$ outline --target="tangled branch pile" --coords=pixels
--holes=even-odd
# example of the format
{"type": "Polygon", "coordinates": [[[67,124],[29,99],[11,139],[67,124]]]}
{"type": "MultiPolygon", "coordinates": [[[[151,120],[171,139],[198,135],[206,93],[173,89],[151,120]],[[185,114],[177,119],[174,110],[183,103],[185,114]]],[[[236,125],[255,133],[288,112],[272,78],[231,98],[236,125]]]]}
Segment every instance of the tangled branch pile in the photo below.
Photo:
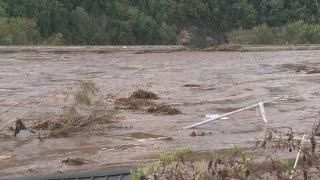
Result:
{"type": "Polygon", "coordinates": [[[169,105],[159,105],[152,101],[153,100],[159,99],[159,97],[154,93],[149,91],[145,91],[140,89],[136,91],[133,94],[127,98],[122,98],[116,99],[115,103],[115,107],[118,109],[139,110],[143,110],[147,112],[148,113],[154,114],[169,115],[176,115],[181,113],[180,110],[176,109],[176,108],[169,105]]]}
{"type": "Polygon", "coordinates": [[[102,95],[99,95],[99,88],[92,82],[85,81],[81,81],[80,84],[79,89],[71,91],[66,93],[64,99],[71,100],[71,104],[64,107],[54,116],[44,121],[40,121],[33,125],[33,129],[40,130],[45,130],[44,137],[64,137],[69,136],[72,132],[76,132],[81,130],[85,127],[99,123],[111,123],[114,119],[115,115],[115,111],[108,107],[106,100],[102,95]]]}

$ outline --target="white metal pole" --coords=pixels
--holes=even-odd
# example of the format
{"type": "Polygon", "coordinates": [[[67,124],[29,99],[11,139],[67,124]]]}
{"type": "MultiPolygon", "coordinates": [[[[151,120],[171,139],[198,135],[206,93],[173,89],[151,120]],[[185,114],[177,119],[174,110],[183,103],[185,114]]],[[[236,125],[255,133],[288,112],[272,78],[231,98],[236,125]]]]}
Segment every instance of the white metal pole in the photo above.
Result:
{"type": "Polygon", "coordinates": [[[263,103],[259,103],[259,107],[262,118],[266,124],[267,122],[268,124],[268,121],[266,117],[265,109],[264,108],[264,104],[263,103]]]}
{"type": "Polygon", "coordinates": [[[293,168],[291,172],[290,180],[293,178],[294,173],[296,169],[296,167],[298,163],[301,152],[303,147],[305,137],[305,133],[302,138],[299,150],[297,155],[296,158],[293,168]]]}
{"type": "MultiPolygon", "coordinates": [[[[236,110],[222,115],[218,116],[214,118],[208,119],[194,124],[187,126],[182,129],[186,130],[184,129],[190,129],[207,123],[224,117],[229,116],[236,113],[241,112],[245,110],[250,109],[254,107],[259,106],[259,103],[252,105],[247,107],[236,110]]],[[[276,97],[278,98],[274,98],[260,103],[266,104],[264,103],[266,103],[277,100],[283,98],[281,97],[276,97]]]]}

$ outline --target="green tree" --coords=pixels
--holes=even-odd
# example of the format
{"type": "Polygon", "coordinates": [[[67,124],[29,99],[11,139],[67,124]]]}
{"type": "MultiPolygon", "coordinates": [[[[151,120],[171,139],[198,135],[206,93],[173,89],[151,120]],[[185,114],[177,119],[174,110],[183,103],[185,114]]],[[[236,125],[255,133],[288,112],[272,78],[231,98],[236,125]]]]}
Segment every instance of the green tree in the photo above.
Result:
{"type": "Polygon", "coordinates": [[[76,44],[91,44],[90,41],[91,22],[90,17],[84,8],[80,7],[78,7],[73,11],[71,13],[71,29],[70,29],[72,33],[72,42],[76,44]]]}
{"type": "Polygon", "coordinates": [[[288,4],[289,3],[285,0],[262,0],[260,4],[259,11],[259,16],[260,22],[258,23],[266,23],[271,26],[279,26],[287,23],[290,18],[288,17],[288,13],[285,13],[286,7],[288,4]]]}
{"type": "Polygon", "coordinates": [[[242,28],[244,32],[259,24],[267,24],[271,29],[277,27],[281,29],[282,26],[302,20],[311,26],[304,25],[305,34],[301,35],[297,42],[315,42],[312,40],[317,38],[317,29],[315,25],[320,24],[320,11],[318,0],[297,0],[293,1],[287,0],[129,0],[20,0],[0,0],[0,17],[31,19],[37,26],[42,40],[46,41],[50,38],[54,37],[58,34],[63,34],[63,39],[65,44],[98,44],[102,45],[111,44],[166,44],[177,43],[177,37],[182,30],[186,30],[194,28],[203,31],[203,40],[209,36],[213,39],[223,40],[226,33],[236,29],[242,28]]]}
{"type": "Polygon", "coordinates": [[[170,26],[168,25],[164,22],[163,22],[160,27],[159,30],[159,44],[176,44],[177,42],[176,28],[174,26],[170,26]]]}
{"type": "Polygon", "coordinates": [[[5,10],[6,8],[6,3],[2,0],[0,0],[0,17],[5,17],[7,14],[5,10]]]}
{"type": "Polygon", "coordinates": [[[140,44],[153,45],[158,43],[156,41],[157,37],[157,22],[150,17],[151,16],[140,15],[135,23],[134,29],[134,33],[136,37],[136,44],[140,44]]]}
{"type": "Polygon", "coordinates": [[[256,23],[257,12],[254,8],[253,5],[248,2],[248,0],[242,0],[238,3],[233,4],[232,9],[234,22],[234,26],[237,28],[241,27],[244,28],[252,28],[256,23]]]}

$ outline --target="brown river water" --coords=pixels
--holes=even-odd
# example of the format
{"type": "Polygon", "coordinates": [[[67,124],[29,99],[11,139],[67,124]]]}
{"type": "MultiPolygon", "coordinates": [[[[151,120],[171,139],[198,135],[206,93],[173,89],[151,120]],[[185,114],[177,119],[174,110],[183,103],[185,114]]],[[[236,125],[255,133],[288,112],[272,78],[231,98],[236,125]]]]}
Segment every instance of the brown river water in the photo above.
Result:
{"type": "MultiPolygon", "coordinates": [[[[299,132],[309,132],[315,120],[319,119],[320,93],[320,65],[320,51],[287,51],[265,52],[196,52],[181,51],[169,53],[134,53],[128,52],[106,53],[86,53],[22,52],[0,53],[0,111],[6,108],[27,96],[36,96],[0,116],[1,123],[16,117],[46,98],[44,94],[58,87],[72,86],[80,80],[90,80],[99,85],[105,94],[115,94],[120,97],[126,97],[136,89],[143,89],[153,91],[159,95],[159,103],[166,103],[177,107],[182,111],[182,115],[168,116],[152,115],[139,112],[122,111],[118,114],[120,121],[111,128],[101,128],[99,133],[89,135],[84,132],[68,138],[46,139],[41,141],[37,139],[26,141],[0,139],[0,176],[23,175],[76,171],[83,171],[99,169],[109,169],[134,166],[140,165],[153,158],[155,153],[162,151],[173,151],[178,148],[189,146],[196,151],[211,151],[228,148],[233,144],[242,147],[250,147],[254,145],[256,138],[263,137],[265,128],[288,126],[299,132]],[[230,116],[228,120],[223,120],[198,127],[196,131],[203,131],[207,135],[194,137],[188,136],[192,130],[181,130],[185,126],[202,120],[207,113],[221,114],[278,96],[283,96],[284,98],[266,105],[266,114],[271,123],[266,125],[254,109],[230,116]],[[68,157],[81,157],[89,160],[86,164],[78,167],[68,166],[60,162],[68,157]],[[172,140],[160,140],[155,137],[172,137],[172,140]]],[[[36,111],[24,119],[27,124],[55,112],[56,108],[53,103],[45,101],[36,111]]]]}

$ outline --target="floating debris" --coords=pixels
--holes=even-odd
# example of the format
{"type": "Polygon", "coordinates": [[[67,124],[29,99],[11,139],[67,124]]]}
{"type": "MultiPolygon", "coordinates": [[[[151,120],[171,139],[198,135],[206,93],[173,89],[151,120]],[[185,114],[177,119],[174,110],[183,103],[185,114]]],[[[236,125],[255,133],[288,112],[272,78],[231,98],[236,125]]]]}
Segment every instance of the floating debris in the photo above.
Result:
{"type": "Polygon", "coordinates": [[[189,136],[194,137],[196,137],[197,136],[195,132],[196,131],[192,131],[189,135],[189,136]]]}
{"type": "Polygon", "coordinates": [[[200,85],[196,84],[186,84],[181,87],[200,87],[200,85]]]}
{"type": "Polygon", "coordinates": [[[79,166],[85,164],[85,163],[87,160],[80,158],[67,158],[66,160],[62,160],[62,163],[68,165],[75,166],[79,166]]]}
{"type": "Polygon", "coordinates": [[[150,91],[147,91],[139,89],[137,91],[133,92],[133,93],[130,97],[130,98],[141,99],[159,99],[157,95],[154,93],[150,91]]]}
{"type": "Polygon", "coordinates": [[[198,131],[200,132],[193,131],[188,135],[192,137],[201,136],[212,135],[212,133],[210,132],[198,131]]]}
{"type": "Polygon", "coordinates": [[[147,111],[148,113],[157,114],[172,115],[182,114],[181,113],[181,111],[174,107],[172,107],[169,105],[158,105],[160,106],[156,106],[150,107],[147,111]]]}
{"type": "Polygon", "coordinates": [[[16,121],[16,125],[14,131],[14,137],[16,137],[18,139],[23,140],[27,140],[31,139],[38,138],[38,135],[33,131],[28,129],[24,124],[21,119],[19,119],[16,121]]]}
{"type": "Polygon", "coordinates": [[[320,69],[315,69],[313,70],[307,71],[306,75],[307,74],[316,74],[320,73],[320,69]]]}
{"type": "Polygon", "coordinates": [[[61,109],[53,116],[39,122],[35,122],[32,128],[36,130],[44,130],[43,134],[43,138],[54,138],[67,137],[71,135],[72,133],[80,131],[87,127],[92,126],[96,124],[108,124],[114,122],[117,111],[112,108],[109,108],[107,100],[99,94],[99,89],[93,82],[87,81],[81,81],[78,89],[73,90],[70,92],[65,93],[67,97],[73,97],[71,103],[65,106],[61,109]]]}
{"type": "Polygon", "coordinates": [[[147,99],[140,99],[129,97],[131,98],[122,98],[116,99],[115,104],[116,108],[119,109],[137,110],[139,110],[147,108],[155,104],[147,99]]]}

